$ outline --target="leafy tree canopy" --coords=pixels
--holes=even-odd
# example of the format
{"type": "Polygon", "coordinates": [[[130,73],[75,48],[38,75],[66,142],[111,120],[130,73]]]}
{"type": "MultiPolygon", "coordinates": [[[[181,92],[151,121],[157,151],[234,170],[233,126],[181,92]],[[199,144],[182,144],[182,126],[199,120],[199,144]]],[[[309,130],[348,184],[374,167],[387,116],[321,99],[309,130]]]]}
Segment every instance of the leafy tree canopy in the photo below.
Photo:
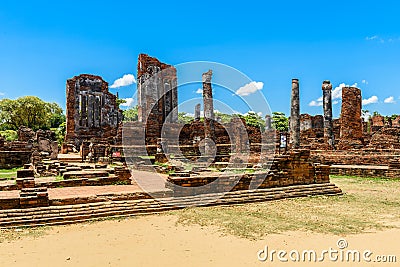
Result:
{"type": "Polygon", "coordinates": [[[138,108],[139,107],[135,106],[134,107],[127,109],[123,111],[123,121],[126,122],[137,121],[138,119],[138,108]]]}
{"type": "Polygon", "coordinates": [[[272,120],[272,124],[275,129],[279,131],[288,131],[289,127],[289,123],[288,119],[283,112],[273,112],[272,120]]]}
{"type": "Polygon", "coordinates": [[[60,106],[56,103],[52,103],[46,102],[35,96],[24,96],[15,100],[5,99],[0,100],[0,130],[16,130],[21,126],[25,126],[34,130],[55,128],[65,121],[65,116],[60,106]]]}
{"type": "Polygon", "coordinates": [[[261,128],[261,130],[264,130],[265,126],[265,122],[260,115],[252,111],[250,111],[244,115],[239,115],[239,117],[244,118],[247,125],[261,128]]]}
{"type": "Polygon", "coordinates": [[[12,130],[3,130],[5,131],[0,131],[0,135],[6,140],[4,141],[14,141],[18,139],[18,135],[16,131],[12,130]]]}
{"type": "Polygon", "coordinates": [[[189,124],[195,119],[191,116],[187,115],[187,113],[185,112],[179,112],[178,115],[178,122],[180,123],[189,124]]]}

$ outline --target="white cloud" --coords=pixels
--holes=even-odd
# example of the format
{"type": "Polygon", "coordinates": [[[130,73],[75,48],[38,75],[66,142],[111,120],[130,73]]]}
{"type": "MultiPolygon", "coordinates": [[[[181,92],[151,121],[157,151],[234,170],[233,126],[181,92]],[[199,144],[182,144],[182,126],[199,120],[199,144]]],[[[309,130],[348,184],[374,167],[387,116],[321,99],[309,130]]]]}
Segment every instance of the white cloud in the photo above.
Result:
{"type": "Polygon", "coordinates": [[[400,41],[400,38],[398,37],[391,37],[387,38],[389,37],[384,38],[378,35],[373,35],[375,36],[366,37],[365,40],[369,41],[373,41],[377,42],[382,43],[382,44],[387,42],[391,43],[400,41]]]}
{"type": "Polygon", "coordinates": [[[136,82],[135,78],[133,74],[124,74],[123,77],[116,80],[114,82],[110,87],[111,88],[117,88],[131,85],[135,83],[137,83],[136,82]]]}
{"type": "Polygon", "coordinates": [[[364,79],[363,81],[362,79],[362,83],[368,85],[368,81],[364,79]]]}
{"type": "Polygon", "coordinates": [[[242,87],[239,88],[235,93],[240,96],[246,96],[254,93],[259,90],[262,90],[264,85],[264,83],[262,82],[257,82],[253,81],[247,84],[242,87]]]}
{"type": "Polygon", "coordinates": [[[5,94],[6,93],[0,92],[0,96],[4,96],[5,94]]]}
{"type": "Polygon", "coordinates": [[[198,90],[197,88],[196,94],[203,94],[203,89],[199,88],[198,90]]]}
{"type": "MultiPolygon", "coordinates": [[[[331,92],[333,102],[331,103],[334,105],[338,104],[342,97],[342,91],[343,87],[349,87],[349,86],[344,83],[340,83],[339,86],[335,87],[332,91],[332,94],[331,92]]],[[[311,101],[309,104],[309,106],[316,106],[314,107],[322,106],[323,104],[323,98],[322,96],[315,100],[311,101]]],[[[350,86],[351,87],[357,87],[358,85],[359,84],[355,83],[354,84],[350,86]]]]}
{"type": "Polygon", "coordinates": [[[379,36],[375,35],[370,37],[367,36],[366,39],[368,41],[375,40],[379,38],[379,36]]]}
{"type": "Polygon", "coordinates": [[[377,41],[381,43],[385,43],[385,40],[377,35],[373,35],[375,36],[366,37],[365,39],[368,41],[377,41]]]}
{"type": "Polygon", "coordinates": [[[129,107],[133,104],[134,100],[133,98],[125,98],[124,100],[127,102],[120,104],[120,106],[127,107],[129,107]]]}
{"type": "Polygon", "coordinates": [[[396,103],[396,101],[395,101],[393,96],[391,96],[389,97],[385,99],[384,98],[384,103],[388,103],[388,104],[392,103],[396,103]]]}
{"type": "Polygon", "coordinates": [[[378,101],[378,97],[376,96],[371,96],[371,97],[367,99],[363,99],[362,101],[362,105],[367,105],[375,103],[379,102],[378,101]]]}
{"type": "Polygon", "coordinates": [[[322,106],[323,105],[322,101],[316,101],[314,100],[310,102],[309,105],[310,106],[322,106]]]}

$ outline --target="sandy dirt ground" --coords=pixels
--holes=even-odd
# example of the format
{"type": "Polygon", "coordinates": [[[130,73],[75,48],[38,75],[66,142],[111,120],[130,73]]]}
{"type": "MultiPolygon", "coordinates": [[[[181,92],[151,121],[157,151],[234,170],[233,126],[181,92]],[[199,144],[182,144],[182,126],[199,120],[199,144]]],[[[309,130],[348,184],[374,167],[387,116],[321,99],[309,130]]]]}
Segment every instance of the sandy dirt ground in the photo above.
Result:
{"type": "Polygon", "coordinates": [[[346,236],[325,235],[303,232],[289,232],[281,234],[268,235],[262,240],[253,241],[224,234],[215,227],[203,227],[196,225],[190,226],[176,225],[177,217],[170,215],[152,215],[120,220],[110,220],[85,224],[53,227],[48,229],[45,234],[39,237],[24,237],[17,240],[0,243],[0,266],[134,266],[283,266],[400,266],[400,229],[396,229],[346,236]],[[337,243],[340,238],[345,238],[348,245],[343,251],[350,250],[358,250],[362,253],[366,250],[372,251],[371,262],[353,263],[333,262],[327,259],[323,262],[312,263],[308,262],[292,262],[287,254],[288,262],[280,262],[275,255],[273,261],[269,258],[265,261],[258,260],[258,253],[262,259],[266,254],[258,252],[268,246],[268,251],[275,250],[284,250],[288,253],[292,250],[297,250],[301,253],[305,250],[315,250],[319,254],[324,250],[334,249],[339,250],[337,243]],[[373,262],[376,255],[397,255],[397,263],[381,263],[373,262]]]}

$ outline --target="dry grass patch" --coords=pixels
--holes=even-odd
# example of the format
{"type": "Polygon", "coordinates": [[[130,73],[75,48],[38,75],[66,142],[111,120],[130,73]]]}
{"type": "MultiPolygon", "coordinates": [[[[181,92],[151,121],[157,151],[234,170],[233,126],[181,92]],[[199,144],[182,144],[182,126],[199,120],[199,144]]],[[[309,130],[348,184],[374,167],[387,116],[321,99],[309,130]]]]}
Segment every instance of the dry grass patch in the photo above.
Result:
{"type": "Polygon", "coordinates": [[[331,197],[323,196],[290,199],[230,206],[220,206],[204,208],[190,208],[173,212],[179,216],[178,224],[198,224],[204,226],[211,225],[219,227],[223,232],[251,239],[258,239],[267,234],[298,230],[345,235],[377,230],[399,226],[400,218],[400,181],[368,178],[346,177],[339,177],[332,177],[331,181],[336,184],[346,193],[342,196],[335,196],[331,197]]]}

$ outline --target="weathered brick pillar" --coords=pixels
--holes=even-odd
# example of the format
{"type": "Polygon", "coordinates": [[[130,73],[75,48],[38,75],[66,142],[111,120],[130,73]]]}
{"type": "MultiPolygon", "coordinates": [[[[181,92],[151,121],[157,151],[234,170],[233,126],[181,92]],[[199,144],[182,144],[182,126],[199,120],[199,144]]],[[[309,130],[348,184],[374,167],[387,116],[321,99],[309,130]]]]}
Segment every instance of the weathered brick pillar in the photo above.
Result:
{"type": "Polygon", "coordinates": [[[340,137],[340,141],[338,145],[338,149],[361,148],[363,145],[362,125],[361,110],[362,106],[361,89],[354,87],[344,87],[342,90],[342,99],[341,116],[340,137]]]}
{"type": "Polygon", "coordinates": [[[171,118],[171,122],[173,123],[177,123],[178,121],[178,93],[177,89],[178,85],[177,86],[176,70],[177,69],[173,68],[174,72],[173,71],[174,77],[171,82],[172,84],[172,99],[171,114],[172,112],[171,118]]]}
{"type": "Polygon", "coordinates": [[[332,85],[329,80],[325,80],[322,85],[323,97],[324,122],[324,140],[325,144],[327,144],[330,149],[334,149],[334,135],[333,131],[332,110],[332,85]]]}
{"type": "Polygon", "coordinates": [[[292,149],[295,149],[300,147],[300,112],[299,85],[299,80],[297,79],[292,79],[292,83],[291,104],[290,129],[290,144],[292,149]]]}
{"type": "Polygon", "coordinates": [[[201,106],[200,104],[196,104],[195,109],[194,115],[195,121],[199,121],[200,119],[200,110],[201,106]]]}
{"type": "Polygon", "coordinates": [[[213,101],[211,81],[212,77],[212,69],[207,72],[202,74],[203,90],[203,96],[204,118],[204,122],[205,144],[205,152],[206,156],[210,155],[211,148],[210,146],[214,144],[215,138],[214,115],[213,101]]]}
{"type": "Polygon", "coordinates": [[[271,130],[272,126],[272,124],[271,126],[272,122],[271,120],[272,120],[270,115],[266,115],[265,118],[265,130],[271,130]]]}

